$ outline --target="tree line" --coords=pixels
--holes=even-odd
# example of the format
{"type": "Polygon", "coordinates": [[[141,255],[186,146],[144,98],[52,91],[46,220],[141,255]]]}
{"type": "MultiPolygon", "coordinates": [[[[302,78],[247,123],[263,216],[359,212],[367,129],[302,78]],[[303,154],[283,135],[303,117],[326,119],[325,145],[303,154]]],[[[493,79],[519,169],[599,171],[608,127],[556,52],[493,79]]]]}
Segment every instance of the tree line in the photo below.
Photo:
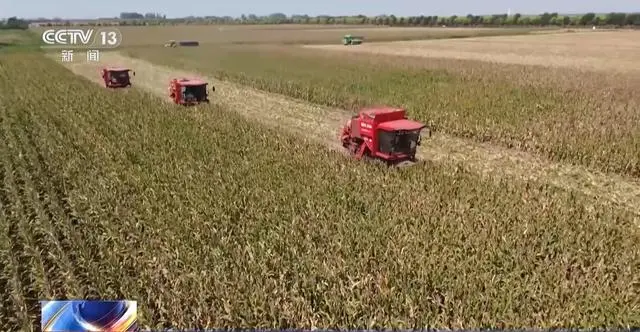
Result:
{"type": "Polygon", "coordinates": [[[605,14],[587,13],[583,15],[560,15],[556,13],[545,13],[538,15],[522,15],[517,13],[513,15],[504,14],[483,16],[470,14],[465,16],[410,16],[406,17],[391,15],[383,15],[372,17],[362,15],[354,16],[321,16],[311,17],[307,15],[297,15],[289,16],[279,13],[266,16],[258,17],[254,15],[243,15],[239,18],[219,17],[208,18],[226,23],[267,24],[356,24],[398,26],[481,26],[485,25],[496,26],[516,26],[521,25],[528,26],[532,25],[537,26],[602,26],[606,25],[615,26],[640,26],[640,13],[613,13],[605,14]]]}
{"type": "Polygon", "coordinates": [[[239,17],[221,16],[189,17],[173,19],[168,19],[163,15],[156,14],[155,19],[152,14],[122,13],[119,18],[126,24],[165,24],[169,23],[180,24],[312,24],[345,24],[368,25],[401,26],[526,26],[640,26],[640,13],[612,13],[604,14],[588,13],[581,15],[560,15],[556,13],[545,13],[538,15],[522,15],[517,13],[513,15],[502,14],[481,16],[471,14],[464,16],[410,16],[406,17],[391,15],[383,15],[372,17],[363,15],[351,16],[335,16],[323,15],[314,17],[307,15],[294,15],[290,16],[280,13],[276,13],[266,16],[258,16],[253,14],[243,15],[239,17]],[[131,20],[133,18],[141,21],[131,20]]]}
{"type": "Polygon", "coordinates": [[[381,15],[372,17],[363,15],[351,16],[335,16],[323,15],[319,16],[299,15],[288,16],[279,12],[265,16],[259,16],[252,14],[243,15],[239,17],[223,16],[208,16],[198,17],[194,16],[168,19],[165,14],[151,13],[123,12],[117,17],[72,22],[57,18],[50,20],[42,19],[27,21],[12,17],[0,27],[24,28],[29,23],[37,21],[49,26],[74,24],[89,25],[161,25],[194,24],[323,24],[327,25],[338,24],[392,26],[426,26],[477,27],[486,26],[490,27],[501,26],[538,26],[542,27],[587,26],[640,27],[640,13],[612,13],[604,14],[588,13],[580,15],[561,15],[557,13],[545,13],[538,15],[522,15],[517,13],[513,15],[501,14],[492,15],[440,16],[409,16],[381,15]]]}
{"type": "Polygon", "coordinates": [[[28,29],[30,23],[24,20],[20,19],[16,17],[11,17],[4,21],[0,22],[0,29],[28,29]]]}

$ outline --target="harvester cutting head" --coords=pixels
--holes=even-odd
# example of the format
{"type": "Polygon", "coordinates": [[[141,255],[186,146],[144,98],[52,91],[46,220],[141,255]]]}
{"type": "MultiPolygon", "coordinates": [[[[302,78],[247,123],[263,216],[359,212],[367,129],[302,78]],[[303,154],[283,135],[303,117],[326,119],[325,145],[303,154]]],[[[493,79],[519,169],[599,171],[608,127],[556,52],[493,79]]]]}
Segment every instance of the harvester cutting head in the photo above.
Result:
{"type": "Polygon", "coordinates": [[[407,161],[414,162],[417,149],[421,141],[421,132],[427,125],[407,119],[405,110],[400,108],[379,107],[377,108],[367,108],[362,110],[344,125],[341,136],[342,145],[353,155],[358,159],[365,157],[382,160],[392,165],[407,161]]]}
{"type": "Polygon", "coordinates": [[[106,67],[102,69],[101,74],[106,88],[114,88],[129,87],[131,86],[130,77],[130,71],[135,77],[135,72],[128,68],[120,67],[106,67]]]}
{"type": "MultiPolygon", "coordinates": [[[[198,79],[191,79],[183,78],[181,79],[171,79],[169,87],[169,94],[174,103],[186,106],[199,104],[202,103],[209,103],[207,87],[209,83],[198,79]]],[[[215,91],[215,87],[212,86],[212,91],[215,91]]]]}

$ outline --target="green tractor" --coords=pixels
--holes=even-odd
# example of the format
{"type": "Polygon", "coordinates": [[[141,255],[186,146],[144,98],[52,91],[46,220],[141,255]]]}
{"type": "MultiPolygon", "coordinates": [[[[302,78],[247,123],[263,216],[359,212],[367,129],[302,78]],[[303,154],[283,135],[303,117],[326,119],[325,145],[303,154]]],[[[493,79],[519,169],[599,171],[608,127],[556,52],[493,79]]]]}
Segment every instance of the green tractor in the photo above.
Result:
{"type": "Polygon", "coordinates": [[[343,45],[359,45],[363,43],[364,37],[348,35],[345,35],[343,38],[343,45]]]}

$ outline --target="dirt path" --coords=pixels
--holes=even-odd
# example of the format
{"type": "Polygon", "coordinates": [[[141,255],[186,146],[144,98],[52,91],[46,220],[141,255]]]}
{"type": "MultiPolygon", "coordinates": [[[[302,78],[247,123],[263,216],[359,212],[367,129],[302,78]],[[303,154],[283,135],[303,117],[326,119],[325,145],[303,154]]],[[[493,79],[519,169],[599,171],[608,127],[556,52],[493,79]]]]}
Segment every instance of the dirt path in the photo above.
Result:
{"type": "MultiPolygon", "coordinates": [[[[547,181],[556,186],[586,194],[604,201],[608,201],[640,215],[640,181],[616,175],[607,175],[588,171],[580,167],[555,163],[523,152],[438,134],[434,134],[433,138],[424,140],[419,152],[419,158],[448,163],[462,163],[466,168],[484,175],[502,175],[522,179],[535,179],[547,181]]],[[[305,135],[334,149],[342,150],[338,138],[339,131],[345,120],[350,117],[350,112],[310,104],[280,95],[268,93],[247,87],[206,77],[199,76],[214,84],[217,90],[213,94],[212,101],[254,120],[273,126],[281,127],[289,131],[305,135]]],[[[166,92],[169,80],[174,77],[198,77],[192,73],[153,64],[146,61],[127,57],[118,53],[102,53],[101,63],[131,67],[136,71],[137,76],[133,78],[134,86],[154,93],[169,102],[166,92]]],[[[73,72],[98,83],[102,84],[99,74],[99,64],[79,61],[67,65],[73,72]]]]}

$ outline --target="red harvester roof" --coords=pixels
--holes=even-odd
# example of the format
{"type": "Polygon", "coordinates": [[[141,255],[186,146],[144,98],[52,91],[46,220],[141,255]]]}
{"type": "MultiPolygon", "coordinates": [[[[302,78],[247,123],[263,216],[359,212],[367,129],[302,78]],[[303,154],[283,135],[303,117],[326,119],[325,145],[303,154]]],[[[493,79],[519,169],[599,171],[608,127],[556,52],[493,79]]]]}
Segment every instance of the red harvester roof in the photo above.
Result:
{"type": "Polygon", "coordinates": [[[401,120],[397,120],[384,122],[379,124],[378,128],[389,131],[402,130],[409,130],[409,131],[421,129],[425,127],[425,125],[419,122],[403,119],[401,120]]]}
{"type": "Polygon", "coordinates": [[[208,83],[202,80],[198,79],[180,79],[182,80],[178,80],[182,86],[194,86],[199,85],[208,84],[208,83]]]}
{"type": "Polygon", "coordinates": [[[362,112],[372,117],[373,117],[378,114],[390,113],[395,112],[402,111],[404,110],[400,108],[388,107],[377,107],[375,108],[371,108],[363,109],[362,112]]]}
{"type": "Polygon", "coordinates": [[[111,71],[130,71],[131,69],[124,67],[107,67],[106,70],[111,71]]]}

